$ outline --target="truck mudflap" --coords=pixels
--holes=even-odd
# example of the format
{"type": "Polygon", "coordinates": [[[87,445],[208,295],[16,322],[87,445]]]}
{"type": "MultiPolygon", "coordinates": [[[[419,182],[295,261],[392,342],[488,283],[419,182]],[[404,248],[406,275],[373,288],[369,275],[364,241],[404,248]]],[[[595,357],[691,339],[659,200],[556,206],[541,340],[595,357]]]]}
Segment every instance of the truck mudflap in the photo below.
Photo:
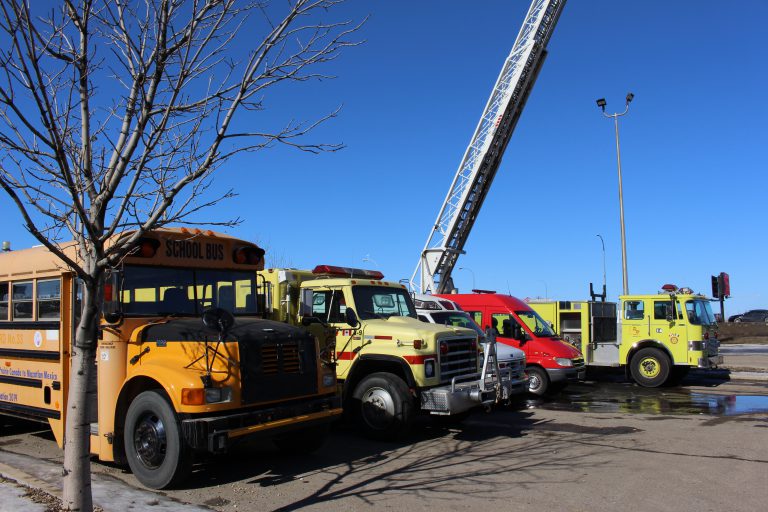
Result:
{"type": "Polygon", "coordinates": [[[187,418],[181,421],[181,430],[185,442],[194,450],[215,453],[225,453],[234,439],[246,436],[272,436],[309,427],[327,424],[340,417],[342,412],[340,396],[328,396],[309,401],[287,404],[265,409],[206,417],[187,418]]]}
{"type": "Polygon", "coordinates": [[[433,415],[451,415],[458,414],[479,406],[489,406],[499,402],[509,400],[511,396],[527,388],[527,377],[513,379],[502,372],[502,379],[496,379],[492,377],[480,378],[480,374],[472,374],[453,378],[450,385],[422,390],[420,394],[421,404],[421,409],[433,415]]]}

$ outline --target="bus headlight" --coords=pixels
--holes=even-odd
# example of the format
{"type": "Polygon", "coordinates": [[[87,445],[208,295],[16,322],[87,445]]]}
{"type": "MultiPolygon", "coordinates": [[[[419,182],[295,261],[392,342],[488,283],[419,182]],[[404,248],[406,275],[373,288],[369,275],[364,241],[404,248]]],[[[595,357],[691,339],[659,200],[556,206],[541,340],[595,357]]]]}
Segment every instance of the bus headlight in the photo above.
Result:
{"type": "Polygon", "coordinates": [[[229,387],[223,387],[219,388],[205,388],[205,402],[209,404],[214,403],[218,403],[231,402],[232,398],[232,389],[229,387]]]}
{"type": "Polygon", "coordinates": [[[555,357],[557,358],[554,358],[555,363],[561,366],[565,367],[569,367],[573,366],[573,362],[571,359],[567,358],[561,358],[555,357]]]}
{"type": "Polygon", "coordinates": [[[207,388],[183,388],[181,394],[181,403],[185,405],[202,405],[214,403],[223,403],[232,401],[232,389],[229,387],[209,387],[207,388]]]}

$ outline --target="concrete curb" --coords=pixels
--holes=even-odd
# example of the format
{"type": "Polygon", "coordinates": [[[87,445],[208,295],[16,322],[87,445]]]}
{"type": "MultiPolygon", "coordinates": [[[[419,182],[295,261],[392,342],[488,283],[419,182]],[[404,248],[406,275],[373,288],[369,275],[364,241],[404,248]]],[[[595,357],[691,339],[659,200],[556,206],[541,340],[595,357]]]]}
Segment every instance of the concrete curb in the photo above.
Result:
{"type": "MultiPolygon", "coordinates": [[[[155,512],[211,512],[209,508],[179,502],[155,492],[135,488],[111,476],[94,472],[92,476],[93,505],[99,506],[107,512],[134,512],[142,510],[151,510],[155,512]]],[[[61,465],[50,461],[32,458],[0,449],[0,475],[31,487],[41,489],[48,493],[61,498],[61,465]],[[54,486],[51,482],[58,482],[54,486]]],[[[19,488],[9,483],[0,484],[1,496],[12,495],[14,490],[8,487],[19,488]]],[[[36,504],[21,495],[18,499],[23,500],[30,506],[22,510],[38,510],[36,504]]]]}

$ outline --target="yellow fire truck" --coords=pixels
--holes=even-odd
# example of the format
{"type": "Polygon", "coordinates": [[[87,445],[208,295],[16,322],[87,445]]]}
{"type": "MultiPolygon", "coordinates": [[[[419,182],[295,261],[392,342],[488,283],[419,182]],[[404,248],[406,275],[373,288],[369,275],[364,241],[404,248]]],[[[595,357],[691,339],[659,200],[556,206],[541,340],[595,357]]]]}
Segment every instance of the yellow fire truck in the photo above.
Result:
{"type": "Polygon", "coordinates": [[[569,341],[583,352],[587,366],[602,366],[625,367],[628,376],[641,386],[654,387],[677,382],[685,376],[690,368],[713,368],[722,363],[717,336],[717,328],[709,299],[686,288],[678,288],[673,285],[664,285],[661,293],[654,295],[628,295],[619,297],[619,303],[590,301],[528,301],[529,305],[551,324],[564,340],[569,341]]]}
{"type": "Polygon", "coordinates": [[[326,339],[325,356],[335,363],[345,411],[357,420],[369,436],[376,438],[397,438],[407,431],[417,410],[459,419],[475,406],[496,401],[499,389],[496,385],[479,378],[481,360],[477,334],[472,330],[458,327],[429,324],[419,321],[410,295],[403,284],[384,281],[381,272],[324,265],[319,265],[313,271],[290,269],[269,269],[258,273],[264,281],[264,301],[272,319],[307,326],[330,334],[326,339]]]}
{"type": "MultiPolygon", "coordinates": [[[[104,461],[127,462],[139,481],[148,487],[163,488],[180,481],[189,472],[195,452],[223,453],[236,439],[259,434],[272,437],[278,446],[294,452],[319,446],[329,423],[341,414],[333,368],[320,362],[318,341],[302,329],[258,317],[256,271],[263,269],[263,250],[253,244],[224,235],[181,228],[150,231],[119,267],[112,270],[106,286],[96,362],[97,400],[93,402],[90,451],[104,461]]],[[[80,312],[80,286],[75,276],[48,249],[38,247],[0,254],[0,413],[48,422],[60,447],[63,443],[70,364],[69,357],[80,312]]],[[[74,253],[73,244],[65,249],[74,253]]]]}

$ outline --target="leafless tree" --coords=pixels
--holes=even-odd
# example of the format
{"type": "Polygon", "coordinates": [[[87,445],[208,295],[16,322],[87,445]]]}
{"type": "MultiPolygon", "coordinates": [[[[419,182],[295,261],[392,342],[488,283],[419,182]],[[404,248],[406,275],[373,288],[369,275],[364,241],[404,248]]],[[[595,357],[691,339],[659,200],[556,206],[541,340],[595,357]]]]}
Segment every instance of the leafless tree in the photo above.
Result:
{"type": "MultiPolygon", "coordinates": [[[[85,405],[90,389],[105,272],[120,261],[146,231],[172,223],[195,222],[200,211],[233,194],[212,194],[212,174],[234,155],[282,144],[311,152],[335,151],[339,145],[307,143],[305,135],[320,123],[336,115],[337,110],[310,122],[289,121],[279,129],[257,129],[268,91],[280,83],[329,78],[322,65],[337,58],[343,49],[359,43],[350,39],[360,25],[348,20],[335,20],[341,0],[284,0],[273,5],[267,0],[64,0],[54,8],[33,0],[0,0],[0,185],[17,206],[30,233],[55,254],[83,281],[83,309],[71,353],[71,368],[65,430],[64,505],[72,510],[92,510],[89,452],[89,421],[85,405]],[[74,258],[61,249],[64,240],[73,239],[77,250],[74,258]]],[[[205,224],[229,225],[237,220],[221,220],[205,224]]]]}

